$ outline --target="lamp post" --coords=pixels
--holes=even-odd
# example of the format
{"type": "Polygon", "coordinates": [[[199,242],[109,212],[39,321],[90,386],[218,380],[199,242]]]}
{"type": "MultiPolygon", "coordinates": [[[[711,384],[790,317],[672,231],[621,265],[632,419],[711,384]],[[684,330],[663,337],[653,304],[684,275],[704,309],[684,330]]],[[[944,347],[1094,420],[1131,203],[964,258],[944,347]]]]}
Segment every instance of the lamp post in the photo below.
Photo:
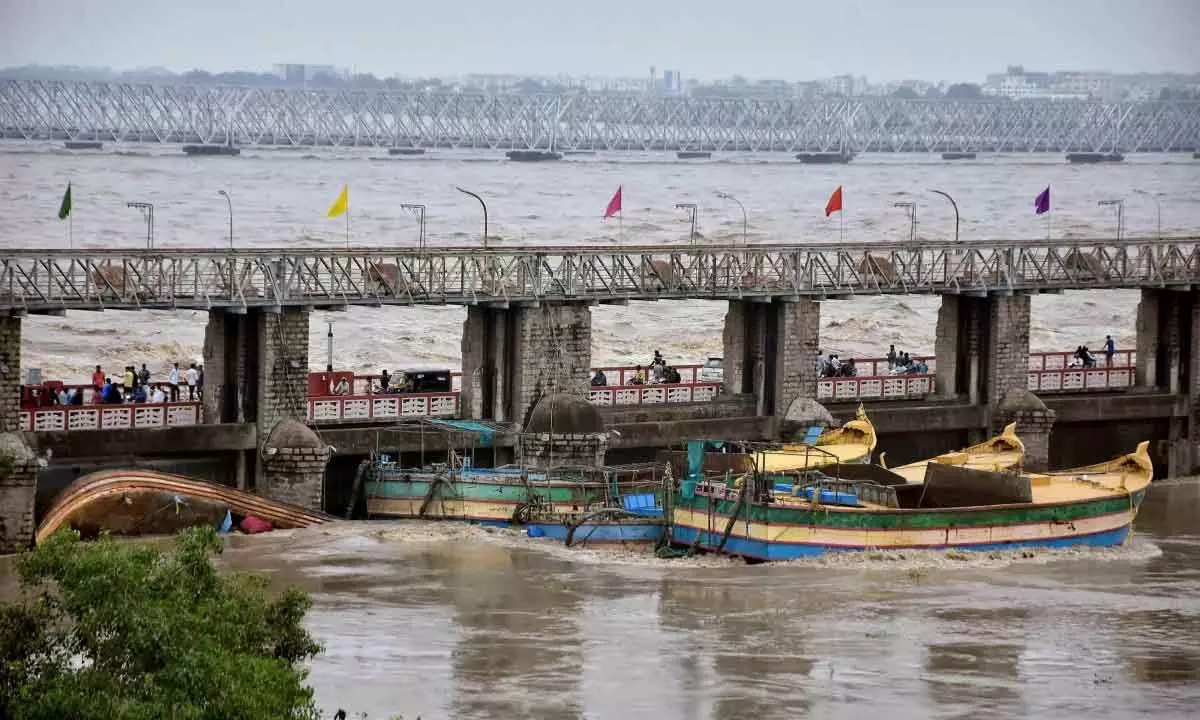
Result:
{"type": "Polygon", "coordinates": [[[1116,238],[1118,242],[1122,239],[1123,231],[1123,199],[1110,199],[1108,200],[1102,200],[1098,202],[1098,206],[1115,206],[1117,210],[1117,233],[1116,238]]]}
{"type": "Polygon", "coordinates": [[[910,218],[910,243],[915,242],[915,230],[917,222],[917,201],[901,201],[894,203],[894,207],[906,208],[905,209],[910,218]]]}
{"type": "Polygon", "coordinates": [[[147,248],[151,250],[154,246],[153,240],[154,230],[154,207],[152,203],[142,202],[127,202],[127,207],[139,209],[142,213],[147,222],[147,248]]]}
{"type": "Polygon", "coordinates": [[[233,211],[231,197],[227,191],[222,189],[218,191],[218,195],[225,198],[227,203],[229,223],[229,246],[232,250],[234,246],[233,215],[233,211]]]}
{"type": "Polygon", "coordinates": [[[1161,193],[1152,193],[1139,189],[1135,189],[1132,191],[1136,194],[1147,196],[1155,203],[1156,209],[1156,237],[1161,240],[1162,234],[1161,211],[1161,204],[1158,198],[1161,196],[1161,193]]]}
{"type": "Polygon", "coordinates": [[[690,220],[690,227],[689,244],[695,243],[698,206],[694,203],[676,203],[675,208],[685,210],[689,212],[690,220]]]}
{"type": "Polygon", "coordinates": [[[945,191],[934,189],[929,189],[929,192],[934,193],[946,198],[951,204],[954,210],[955,216],[955,232],[954,237],[955,243],[959,243],[960,216],[957,204],[953,198],[945,191]]]}
{"type": "Polygon", "coordinates": [[[718,198],[732,201],[738,205],[741,210],[743,222],[742,225],[742,237],[744,246],[748,245],[748,222],[746,209],[742,202],[735,197],[725,192],[718,191],[716,194],[718,198]]]}
{"type": "Polygon", "coordinates": [[[482,208],[483,214],[483,243],[484,249],[488,249],[488,216],[486,203],[479,195],[475,193],[455,185],[455,189],[478,200],[482,208]]]}
{"type": "Polygon", "coordinates": [[[417,215],[419,224],[419,248],[423,251],[426,246],[426,229],[425,216],[426,206],[422,204],[402,204],[400,208],[413,212],[417,215]]]}

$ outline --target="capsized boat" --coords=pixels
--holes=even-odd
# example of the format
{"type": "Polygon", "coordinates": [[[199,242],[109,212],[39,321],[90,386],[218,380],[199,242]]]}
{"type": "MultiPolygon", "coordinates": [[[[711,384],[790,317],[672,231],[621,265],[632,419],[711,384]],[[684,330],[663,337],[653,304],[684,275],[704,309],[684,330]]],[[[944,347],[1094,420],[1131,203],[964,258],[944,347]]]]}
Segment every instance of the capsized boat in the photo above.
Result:
{"type": "Polygon", "coordinates": [[[226,515],[256,517],[269,522],[276,528],[299,528],[334,521],[333,516],[277,501],[219,484],[146,469],[115,469],[95,472],[79,477],[59,495],[38,527],[36,541],[42,543],[60,529],[70,527],[89,537],[103,532],[118,535],[169,534],[184,528],[201,525],[219,526],[226,515]]]}
{"type": "Polygon", "coordinates": [[[949,465],[994,472],[1019,468],[1024,459],[1025,447],[1016,432],[1016,423],[1010,423],[1003,428],[1001,433],[985,441],[961,450],[942,454],[935,457],[892,468],[892,472],[904,478],[910,483],[922,483],[926,474],[927,466],[931,464],[949,465]]]}
{"type": "Polygon", "coordinates": [[[876,431],[861,404],[854,418],[840,427],[828,429],[818,435],[811,443],[786,444],[777,449],[759,451],[754,458],[755,466],[764,472],[818,468],[838,464],[850,464],[869,463],[877,442],[876,431]]]}
{"type": "Polygon", "coordinates": [[[762,560],[787,560],[840,551],[923,549],[1002,550],[1036,547],[1113,546],[1125,541],[1154,472],[1146,441],[1130,453],[1105,463],[1051,473],[1029,474],[931,462],[926,463],[921,484],[878,466],[841,465],[844,477],[832,477],[818,470],[782,474],[750,471],[732,482],[708,476],[694,486],[684,483],[673,501],[668,541],[673,545],[762,560]]]}

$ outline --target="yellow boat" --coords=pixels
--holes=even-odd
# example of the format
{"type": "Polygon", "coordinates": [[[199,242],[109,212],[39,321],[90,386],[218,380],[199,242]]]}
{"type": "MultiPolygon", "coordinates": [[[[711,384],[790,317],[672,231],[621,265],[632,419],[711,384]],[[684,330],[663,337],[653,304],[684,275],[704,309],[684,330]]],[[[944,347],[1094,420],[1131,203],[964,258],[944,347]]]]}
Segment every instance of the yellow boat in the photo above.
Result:
{"type": "MultiPolygon", "coordinates": [[[[1011,423],[1003,428],[1000,434],[985,441],[959,451],[944,453],[933,458],[914,462],[895,468],[888,468],[894,473],[903,477],[910,483],[920,484],[924,481],[927,466],[932,463],[996,472],[1018,468],[1023,461],[1025,449],[1023,443],[1016,434],[1016,423],[1011,423]]],[[[885,459],[881,457],[881,466],[885,459]]]]}
{"type": "Polygon", "coordinates": [[[777,450],[762,451],[755,454],[754,465],[761,472],[776,472],[812,469],[838,464],[868,464],[877,443],[876,431],[861,404],[854,418],[840,427],[826,430],[811,444],[788,444],[777,450]]]}
{"type": "Polygon", "coordinates": [[[1153,479],[1153,466],[1148,450],[1149,442],[1143,441],[1137,445],[1135,451],[1115,459],[1088,466],[1044,473],[1028,473],[1031,481],[1034,504],[1052,504],[1104,498],[1118,496],[1133,496],[1147,487],[1153,479]]]}

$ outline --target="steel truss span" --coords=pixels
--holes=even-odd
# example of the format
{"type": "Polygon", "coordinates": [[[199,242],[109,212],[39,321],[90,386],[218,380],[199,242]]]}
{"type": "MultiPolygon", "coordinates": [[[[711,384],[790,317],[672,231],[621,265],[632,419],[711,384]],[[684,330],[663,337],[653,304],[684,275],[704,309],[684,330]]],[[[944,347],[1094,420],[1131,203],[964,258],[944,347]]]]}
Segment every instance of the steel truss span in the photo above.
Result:
{"type": "Polygon", "coordinates": [[[1200,237],[1159,240],[1021,241],[984,245],[882,243],[841,246],[547,248],[486,251],[468,248],[427,251],[363,249],[341,251],[292,249],[239,252],[174,250],[9,250],[0,259],[0,314],[43,313],[70,309],[223,308],[229,309],[377,305],[579,302],[704,298],[739,299],[837,298],[859,294],[1032,292],[1098,288],[1187,287],[1200,283],[1200,237]]]}
{"type": "Polygon", "coordinates": [[[5,138],[95,140],[111,142],[234,143],[250,145],[412,147],[590,150],[833,151],[844,147],[857,152],[1038,152],[1103,151],[1148,152],[1200,150],[1200,102],[1107,103],[1076,101],[932,101],[879,98],[866,99],[670,98],[651,96],[434,94],[355,90],[313,90],[210,86],[4,80],[0,81],[0,134],[5,138]]]}

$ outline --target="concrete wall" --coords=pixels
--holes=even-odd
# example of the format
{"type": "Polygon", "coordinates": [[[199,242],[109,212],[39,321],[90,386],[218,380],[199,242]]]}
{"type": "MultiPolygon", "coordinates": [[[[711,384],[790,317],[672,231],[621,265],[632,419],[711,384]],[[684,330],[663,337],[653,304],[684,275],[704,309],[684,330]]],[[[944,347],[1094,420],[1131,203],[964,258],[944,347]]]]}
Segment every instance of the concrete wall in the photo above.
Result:
{"type": "Polygon", "coordinates": [[[509,417],[523,425],[529,413],[540,398],[546,395],[560,393],[586,397],[590,375],[592,331],[590,307],[581,303],[566,303],[514,308],[510,312],[515,313],[514,331],[508,342],[512,343],[510,371],[512,398],[509,408],[509,417]]]}
{"type": "Polygon", "coordinates": [[[22,318],[4,315],[0,317],[0,432],[21,430],[19,414],[21,389],[23,381],[21,369],[21,354],[22,318]]]}
{"type": "Polygon", "coordinates": [[[774,395],[769,405],[770,413],[778,418],[784,416],[793,401],[800,397],[815,398],[818,375],[816,365],[816,360],[820,346],[819,340],[820,324],[820,304],[806,297],[790,301],[778,301],[772,304],[775,358],[773,363],[774,377],[774,395]]]}
{"type": "Polygon", "coordinates": [[[275,500],[306,508],[320,510],[324,507],[325,468],[330,455],[326,448],[293,447],[280,447],[263,462],[263,481],[260,493],[275,500]]]}
{"type": "Polygon", "coordinates": [[[307,402],[309,323],[309,312],[299,309],[285,309],[279,313],[259,313],[257,322],[259,340],[257,378],[257,421],[260,437],[264,437],[279,420],[289,418],[305,422],[307,415],[307,402]]]}
{"type": "Polygon", "coordinates": [[[1010,296],[992,296],[988,298],[989,306],[988,312],[990,345],[987,349],[987,401],[989,406],[996,407],[1009,392],[1028,389],[1029,343],[1031,308],[1029,295],[1018,294],[1010,296]]]}
{"type": "Polygon", "coordinates": [[[730,301],[723,332],[724,376],[723,386],[726,394],[751,394],[757,399],[756,414],[782,417],[797,397],[815,397],[817,376],[816,359],[819,350],[820,304],[814,300],[806,297],[769,302],[730,301]]]}
{"type": "Polygon", "coordinates": [[[209,313],[203,349],[205,376],[204,396],[202,401],[205,423],[240,423],[256,416],[257,380],[258,314],[234,314],[212,309],[209,313]]]}

